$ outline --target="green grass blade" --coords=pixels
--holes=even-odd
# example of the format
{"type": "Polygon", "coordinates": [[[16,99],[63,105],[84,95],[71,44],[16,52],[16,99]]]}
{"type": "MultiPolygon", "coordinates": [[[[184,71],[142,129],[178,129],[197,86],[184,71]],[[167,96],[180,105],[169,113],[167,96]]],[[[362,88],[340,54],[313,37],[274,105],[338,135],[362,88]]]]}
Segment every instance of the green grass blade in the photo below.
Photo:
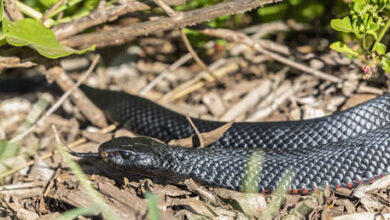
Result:
{"type": "Polygon", "coordinates": [[[158,220],[161,218],[159,217],[158,204],[157,198],[153,193],[149,192],[147,192],[145,193],[145,197],[146,199],[148,204],[149,218],[151,220],[158,220]]]}
{"type": "Polygon", "coordinates": [[[96,214],[99,207],[97,205],[93,205],[88,207],[82,208],[77,208],[67,211],[60,216],[55,219],[56,220],[70,220],[75,219],[79,216],[89,215],[93,215],[96,214]]]}

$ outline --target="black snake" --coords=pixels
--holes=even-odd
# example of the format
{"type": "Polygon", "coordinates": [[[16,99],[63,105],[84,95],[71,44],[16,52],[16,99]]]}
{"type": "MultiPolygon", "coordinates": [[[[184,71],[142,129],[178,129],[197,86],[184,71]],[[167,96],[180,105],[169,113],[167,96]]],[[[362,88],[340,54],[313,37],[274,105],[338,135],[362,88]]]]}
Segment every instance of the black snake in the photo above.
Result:
{"type": "MultiPolygon", "coordinates": [[[[256,183],[248,186],[257,191],[273,191],[281,182],[286,172],[294,175],[287,175],[286,187],[293,193],[307,193],[318,188],[322,184],[333,187],[354,187],[359,183],[371,181],[376,178],[390,173],[390,95],[386,94],[344,111],[325,117],[315,119],[298,121],[268,122],[251,123],[247,122],[234,123],[221,139],[206,148],[185,149],[177,146],[170,146],[145,138],[117,138],[102,144],[99,148],[99,153],[73,153],[79,156],[99,156],[111,164],[130,170],[137,171],[149,176],[156,175],[171,180],[191,178],[203,184],[240,190],[250,182],[256,183]],[[257,155],[250,166],[247,165],[253,155],[257,155]]],[[[165,141],[187,137],[194,134],[192,127],[184,116],[145,99],[122,92],[103,90],[82,86],[81,88],[90,99],[107,114],[110,119],[120,123],[123,127],[139,134],[153,137],[165,141]]],[[[202,132],[213,130],[225,123],[221,122],[193,119],[195,126],[202,132]]]]}

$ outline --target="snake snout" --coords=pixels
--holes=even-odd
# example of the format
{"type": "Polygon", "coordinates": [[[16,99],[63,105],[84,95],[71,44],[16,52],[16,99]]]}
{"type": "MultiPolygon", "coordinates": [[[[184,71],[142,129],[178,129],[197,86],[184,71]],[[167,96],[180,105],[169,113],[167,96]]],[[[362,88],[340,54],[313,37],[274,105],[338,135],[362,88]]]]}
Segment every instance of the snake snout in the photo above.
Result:
{"type": "Polygon", "coordinates": [[[117,166],[129,168],[152,168],[155,164],[156,159],[154,153],[154,149],[157,147],[155,141],[145,138],[138,138],[120,137],[111,140],[102,144],[99,148],[99,154],[101,158],[105,161],[117,166]]]}

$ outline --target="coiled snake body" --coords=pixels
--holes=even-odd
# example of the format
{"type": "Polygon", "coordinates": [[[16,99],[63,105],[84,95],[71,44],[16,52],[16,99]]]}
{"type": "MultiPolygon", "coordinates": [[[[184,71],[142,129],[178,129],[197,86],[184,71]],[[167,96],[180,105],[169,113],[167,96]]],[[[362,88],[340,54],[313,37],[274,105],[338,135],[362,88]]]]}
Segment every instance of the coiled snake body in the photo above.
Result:
{"type": "MultiPolygon", "coordinates": [[[[256,182],[251,187],[259,191],[273,191],[282,181],[283,176],[288,170],[295,175],[287,175],[286,187],[293,193],[306,193],[316,189],[322,184],[333,187],[353,187],[362,182],[368,182],[373,179],[390,173],[390,95],[386,94],[344,111],[325,117],[315,119],[299,121],[248,123],[234,123],[221,139],[206,148],[196,149],[186,149],[175,146],[169,146],[144,138],[117,138],[102,144],[99,149],[99,156],[111,164],[148,175],[154,175],[173,180],[192,178],[203,184],[239,190],[249,182],[256,182]],[[250,166],[247,165],[253,155],[260,156],[250,166]]],[[[150,136],[165,141],[187,137],[193,135],[193,130],[185,116],[169,110],[145,99],[122,92],[103,90],[82,86],[81,88],[92,101],[105,112],[110,119],[139,134],[150,136]]],[[[213,130],[225,124],[221,122],[193,119],[194,124],[201,132],[213,130]]]]}

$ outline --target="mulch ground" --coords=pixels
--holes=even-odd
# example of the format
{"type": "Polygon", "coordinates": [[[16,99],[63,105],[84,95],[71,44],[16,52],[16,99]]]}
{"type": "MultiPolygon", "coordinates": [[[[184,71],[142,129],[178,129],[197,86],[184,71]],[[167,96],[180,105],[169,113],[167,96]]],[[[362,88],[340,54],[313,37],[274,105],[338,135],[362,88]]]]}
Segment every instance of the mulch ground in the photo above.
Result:
{"type": "MultiPolygon", "coordinates": [[[[102,58],[94,72],[85,82],[92,86],[124,91],[140,95],[181,113],[200,118],[227,121],[272,121],[299,120],[325,116],[378,96],[387,90],[389,80],[381,73],[375,73],[367,80],[363,80],[359,62],[342,57],[335,52],[328,50],[329,41],[325,38],[315,37],[309,32],[301,31],[291,40],[283,33],[273,34],[271,38],[275,52],[282,54],[291,60],[313,69],[328,73],[339,78],[341,83],[334,83],[278,62],[240,43],[228,43],[222,47],[213,40],[197,51],[203,60],[218,78],[218,82],[192,60],[178,67],[171,67],[173,63],[186,54],[178,33],[173,32],[166,38],[146,37],[130,45],[98,51],[102,58]]],[[[281,193],[264,194],[249,194],[199,185],[190,180],[175,185],[160,183],[134,175],[126,175],[97,159],[74,159],[79,163],[93,185],[101,194],[119,219],[148,219],[148,206],[143,194],[150,190],[157,198],[161,219],[344,219],[389,219],[389,189],[386,177],[366,188],[329,190],[306,196],[281,193]]],[[[14,172],[7,172],[0,187],[0,216],[5,219],[52,219],[66,211],[78,207],[88,207],[95,203],[59,154],[55,153],[55,140],[52,125],[56,126],[64,142],[78,152],[96,151],[100,143],[117,136],[136,134],[111,126],[102,130],[90,124],[73,102],[67,99],[59,109],[18,143],[18,155],[6,160],[0,168],[0,174],[17,167],[24,167],[14,172]]],[[[0,94],[0,139],[11,140],[33,117],[31,112],[36,110],[38,115],[46,111],[38,106],[46,101],[50,106],[59,98],[46,91],[33,92],[22,94],[0,94]]],[[[76,79],[89,67],[92,60],[89,55],[62,59],[61,65],[69,76],[76,79]]],[[[266,36],[259,27],[245,30],[248,36],[266,36]]],[[[22,71],[29,75],[39,74],[39,68],[22,71]]],[[[20,70],[8,71],[7,76],[14,76],[20,70]]],[[[99,216],[83,216],[78,219],[95,219],[99,216]]]]}

